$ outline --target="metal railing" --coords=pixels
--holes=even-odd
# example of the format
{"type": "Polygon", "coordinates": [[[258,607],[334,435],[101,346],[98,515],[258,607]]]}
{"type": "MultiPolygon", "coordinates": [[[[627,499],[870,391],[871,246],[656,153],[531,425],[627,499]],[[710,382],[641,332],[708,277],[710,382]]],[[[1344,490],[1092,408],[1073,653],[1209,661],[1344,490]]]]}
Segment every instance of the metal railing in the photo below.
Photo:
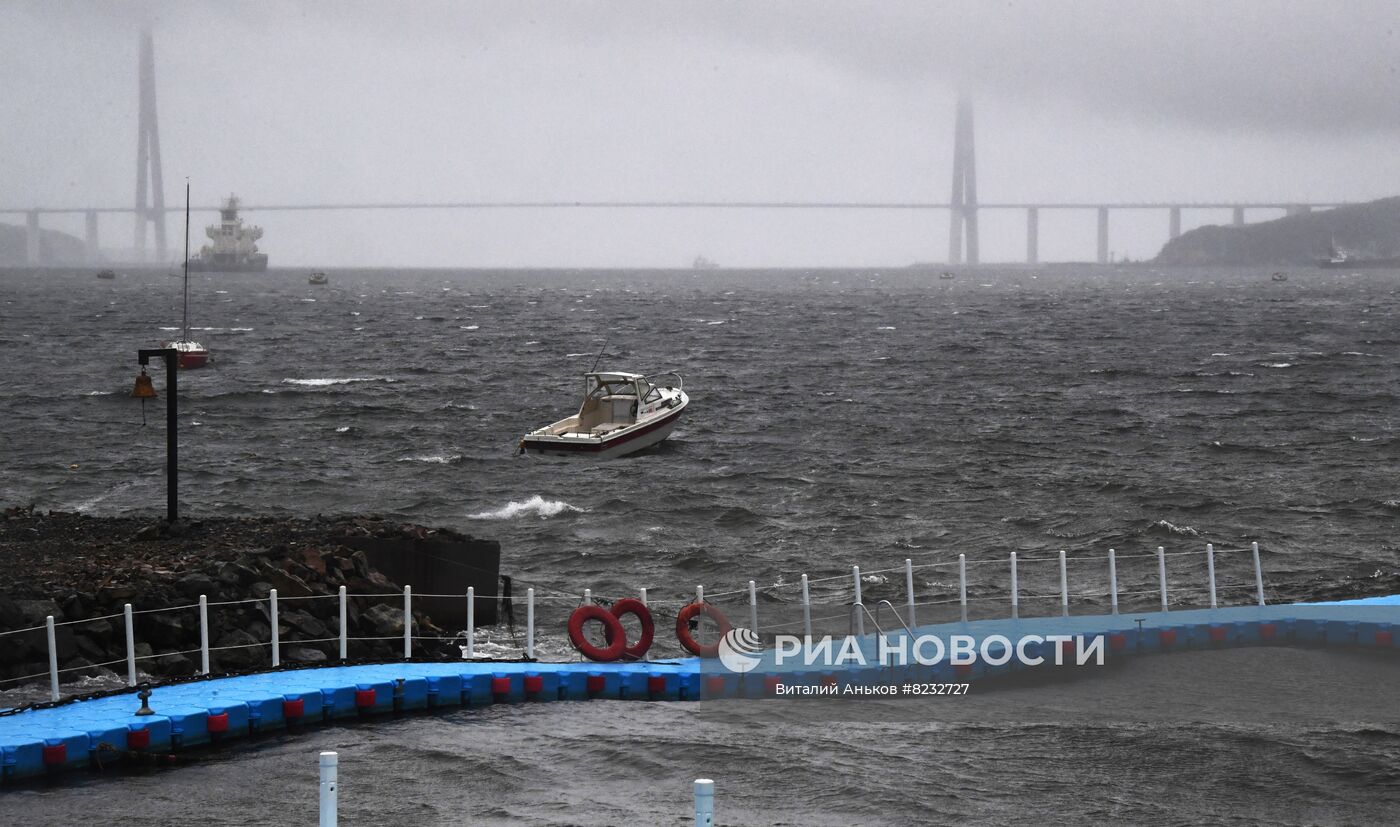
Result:
{"type": "MultiPolygon", "coordinates": [[[[453,636],[413,634],[413,588],[407,585],[399,592],[352,594],[342,585],[336,594],[281,597],[274,587],[266,597],[211,602],[202,594],[196,602],[172,607],[137,610],[128,602],[121,612],[59,622],[50,614],[43,624],[0,632],[0,637],[45,632],[49,670],[0,680],[0,685],[33,682],[48,675],[51,701],[60,700],[60,676],[126,664],[125,683],[134,687],[138,682],[138,664],[151,659],[199,654],[198,675],[211,674],[211,653],[267,647],[269,667],[282,666],[284,645],[337,644],[339,660],[348,661],[351,641],[402,640],[402,657],[413,658],[414,641],[458,642],[463,659],[475,659],[482,641],[475,623],[477,599],[497,600],[514,599],[510,594],[477,595],[473,586],[463,594],[418,594],[419,598],[463,599],[466,607],[466,630],[453,636]],[[121,617],[125,657],[59,669],[58,628],[113,620],[121,617]],[[138,655],[134,618],[138,615],[198,610],[198,647],[138,655]],[[223,608],[265,603],[270,629],[268,640],[211,647],[209,607],[223,608]],[[338,600],[338,622],[335,636],[283,641],[280,623],[283,602],[338,600]],[[403,628],[401,635],[350,635],[349,599],[400,599],[403,628]]],[[[878,610],[887,605],[898,621],[912,636],[920,607],[935,607],[944,612],[956,605],[958,620],[968,622],[971,607],[1001,604],[1011,618],[1021,617],[1023,601],[1054,602],[1055,614],[1069,616],[1073,598],[1083,602],[1107,597],[1109,613],[1118,614],[1120,596],[1134,600],[1154,596],[1157,610],[1171,611],[1167,559],[1204,556],[1206,592],[1210,609],[1220,605],[1220,592],[1249,595],[1250,601],[1265,606],[1265,585],[1258,542],[1248,548],[1218,550],[1208,543],[1204,551],[1168,552],[1160,545],[1154,553],[1120,555],[1112,548],[1105,557],[1091,555],[1072,558],[1076,566],[1103,563],[1107,590],[1071,592],[1066,551],[1054,556],[1023,557],[1012,551],[1006,559],[968,559],[964,553],[954,559],[916,564],[908,557],[901,566],[865,571],[852,565],[850,574],[813,578],[803,573],[797,583],[776,583],[760,590],[772,598],[788,589],[799,589],[801,620],[784,620],[760,626],[758,582],[750,579],[743,588],[710,593],[709,601],[742,595],[747,598],[748,624],[754,631],[775,633],[800,626],[807,639],[814,638],[814,624],[830,624],[845,619],[854,634],[865,635],[865,620],[880,628],[878,610]],[[1004,595],[969,596],[968,566],[1008,565],[1009,588],[1004,595]],[[879,599],[874,616],[865,606],[862,589],[866,581],[886,583],[892,573],[903,573],[905,622],[890,599],[879,599]],[[1120,591],[1118,563],[1144,560],[1155,560],[1156,588],[1120,591]],[[1217,583],[1216,555],[1247,552],[1252,553],[1252,582],[1217,583]],[[1044,564],[1058,565],[1058,592],[1032,593],[1020,589],[1021,568],[1044,564]],[[946,596],[952,584],[921,600],[914,572],[953,571],[957,572],[956,597],[946,596]],[[812,586],[818,585],[830,592],[844,611],[813,617],[812,586]]],[[[535,586],[526,589],[526,630],[520,647],[526,660],[536,656],[537,602],[572,611],[578,604],[621,599],[597,597],[587,588],[580,594],[541,585],[539,589],[554,593],[537,596],[535,586]]],[[[655,612],[678,611],[691,600],[650,601],[644,587],[639,599],[655,612]]],[[[704,585],[696,585],[693,602],[707,602],[704,585]]]]}

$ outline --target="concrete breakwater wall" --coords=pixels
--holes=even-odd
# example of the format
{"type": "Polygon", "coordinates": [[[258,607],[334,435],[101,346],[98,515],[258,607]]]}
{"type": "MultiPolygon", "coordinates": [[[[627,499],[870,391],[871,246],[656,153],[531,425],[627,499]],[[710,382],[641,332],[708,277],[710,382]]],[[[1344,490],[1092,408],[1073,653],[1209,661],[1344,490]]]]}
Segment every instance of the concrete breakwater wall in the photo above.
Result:
{"type": "MultiPolygon", "coordinates": [[[[132,605],[136,652],[142,671],[163,676],[189,675],[199,668],[200,626],[197,601],[206,596],[212,671],[239,670],[267,663],[271,634],[269,593],[275,589],[284,602],[278,614],[280,636],[290,641],[287,658],[312,663],[335,657],[339,607],[336,600],[302,599],[349,591],[346,621],[364,658],[396,655],[405,617],[395,598],[408,581],[442,594],[497,593],[500,544],[443,530],[367,517],[295,520],[262,518],[191,521],[174,529],[153,521],[8,509],[0,521],[0,628],[32,630],[0,638],[0,689],[7,689],[49,668],[45,618],[54,616],[57,648],[65,680],[110,667],[125,656],[124,607],[132,605]]],[[[424,599],[413,607],[413,633],[428,652],[437,638],[466,626],[465,601],[424,599]]],[[[486,599],[475,603],[476,625],[495,623],[497,603],[486,599]]]]}

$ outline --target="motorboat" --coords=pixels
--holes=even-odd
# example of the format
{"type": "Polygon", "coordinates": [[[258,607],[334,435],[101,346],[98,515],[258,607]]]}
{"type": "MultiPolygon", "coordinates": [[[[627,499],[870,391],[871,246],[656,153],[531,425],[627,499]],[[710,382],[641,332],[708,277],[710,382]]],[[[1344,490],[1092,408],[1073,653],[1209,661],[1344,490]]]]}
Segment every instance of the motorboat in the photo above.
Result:
{"type": "Polygon", "coordinates": [[[1288,279],[1288,275],[1283,272],[1274,272],[1271,277],[1272,280],[1276,282],[1286,282],[1288,279]]]}
{"type": "Polygon", "coordinates": [[[955,278],[955,276],[952,272],[948,271],[943,271],[940,275],[940,279],[945,280],[951,280],[955,278]]]}
{"type": "Polygon", "coordinates": [[[308,277],[308,283],[311,285],[327,285],[329,280],[327,274],[323,272],[318,271],[311,273],[308,277]]]}
{"type": "Polygon", "coordinates": [[[605,459],[626,455],[657,444],[668,437],[680,419],[688,403],[680,374],[672,372],[651,375],[617,372],[591,372],[586,374],[583,402],[577,414],[525,435],[520,444],[520,453],[535,453],[547,455],[587,456],[605,459]]]}
{"type": "Polygon", "coordinates": [[[106,280],[116,279],[116,273],[109,269],[98,270],[96,274],[96,278],[106,280]]]}

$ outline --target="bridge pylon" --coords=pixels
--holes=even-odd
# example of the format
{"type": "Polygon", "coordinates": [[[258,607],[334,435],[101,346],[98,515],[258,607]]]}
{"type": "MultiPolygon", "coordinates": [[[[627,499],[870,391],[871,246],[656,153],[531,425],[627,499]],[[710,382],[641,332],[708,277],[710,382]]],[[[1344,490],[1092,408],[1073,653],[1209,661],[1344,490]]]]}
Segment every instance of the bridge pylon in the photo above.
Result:
{"type": "Polygon", "coordinates": [[[975,159],[973,112],[971,99],[963,94],[958,99],[956,113],[952,194],[950,202],[951,223],[950,230],[949,264],[963,264],[964,233],[966,241],[966,261],[970,264],[978,264],[980,255],[977,216],[976,166],[975,159]]]}
{"type": "Polygon", "coordinates": [[[147,223],[154,225],[154,234],[158,260],[165,263],[168,257],[162,170],[156,104],[153,34],[148,29],[141,32],[139,64],[138,68],[139,98],[137,153],[137,172],[134,231],[134,250],[138,259],[145,260],[147,223]],[[148,204],[148,185],[150,197],[148,204]]]}

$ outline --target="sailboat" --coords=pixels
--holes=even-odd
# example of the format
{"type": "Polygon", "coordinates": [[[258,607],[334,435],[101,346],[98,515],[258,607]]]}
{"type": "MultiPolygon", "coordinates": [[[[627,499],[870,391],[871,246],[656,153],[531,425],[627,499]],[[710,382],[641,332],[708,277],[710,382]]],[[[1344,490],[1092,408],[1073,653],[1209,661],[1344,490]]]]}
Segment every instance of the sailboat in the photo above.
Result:
{"type": "Polygon", "coordinates": [[[177,363],[179,368],[186,369],[197,368],[206,365],[209,359],[209,352],[203,345],[190,339],[189,332],[188,300],[189,290],[189,184],[187,179],[186,192],[185,232],[184,291],[183,332],[180,340],[164,342],[163,347],[176,349],[177,353],[177,363]]]}

